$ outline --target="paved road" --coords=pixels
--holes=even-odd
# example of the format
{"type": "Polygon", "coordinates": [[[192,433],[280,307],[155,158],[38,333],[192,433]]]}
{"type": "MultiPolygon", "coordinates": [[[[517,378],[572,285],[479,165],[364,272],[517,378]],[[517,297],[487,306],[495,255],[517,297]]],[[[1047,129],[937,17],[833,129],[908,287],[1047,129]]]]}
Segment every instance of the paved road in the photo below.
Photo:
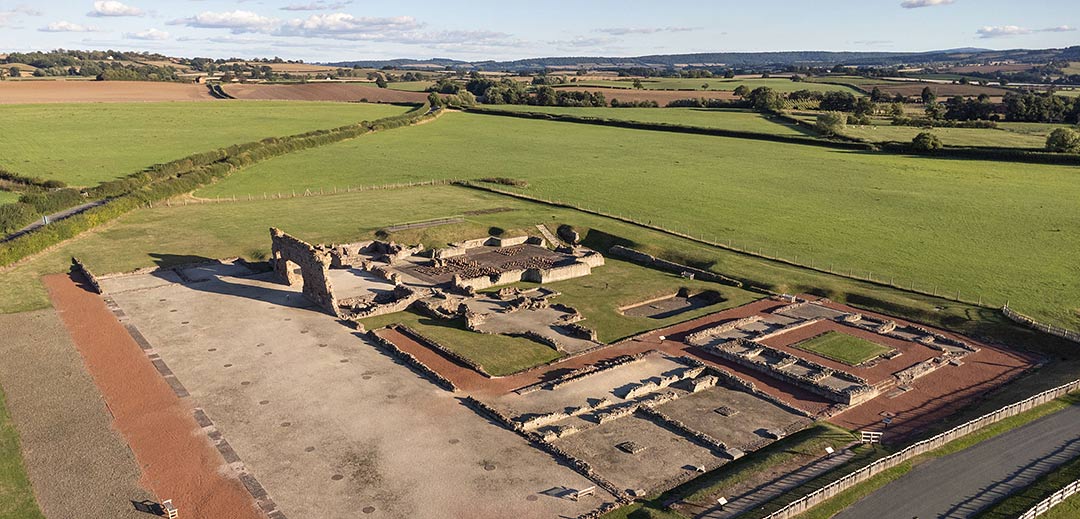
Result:
{"type": "MultiPolygon", "coordinates": [[[[104,204],[108,200],[100,200],[87,203],[55,213],[48,215],[48,220],[51,224],[56,221],[64,219],[87,210],[104,204]]],[[[23,228],[0,239],[0,243],[10,240],[46,225],[40,218],[39,220],[23,228]]]]}
{"type": "Polygon", "coordinates": [[[954,454],[927,462],[834,517],[838,519],[902,519],[969,518],[980,510],[1006,496],[1031,484],[1035,479],[1063,463],[1080,455],[1080,404],[1068,408],[954,454]]]}

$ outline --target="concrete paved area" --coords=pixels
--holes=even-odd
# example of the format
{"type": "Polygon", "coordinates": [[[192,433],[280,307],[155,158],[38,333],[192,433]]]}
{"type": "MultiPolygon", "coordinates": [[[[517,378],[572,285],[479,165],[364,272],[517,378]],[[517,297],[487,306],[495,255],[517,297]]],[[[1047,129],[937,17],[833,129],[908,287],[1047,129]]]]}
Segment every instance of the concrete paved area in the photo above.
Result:
{"type": "Polygon", "coordinates": [[[981,509],[1032,483],[1036,479],[1061,464],[1080,455],[1080,406],[1075,405],[954,454],[925,463],[837,515],[836,519],[898,519],[965,518],[972,517],[981,509]]]}
{"type": "Polygon", "coordinates": [[[303,296],[286,286],[268,281],[269,273],[248,278],[225,278],[197,283],[124,283],[139,289],[110,294],[172,370],[286,516],[327,518],[384,517],[574,517],[613,498],[602,493],[576,502],[559,497],[552,489],[589,487],[594,484],[527,443],[523,438],[480,417],[460,402],[462,395],[445,392],[388,356],[330,316],[310,308],[303,296]]]}
{"type": "Polygon", "coordinates": [[[4,330],[0,344],[0,382],[7,396],[7,403],[20,438],[21,449],[34,493],[42,512],[49,518],[98,517],[140,519],[151,517],[136,510],[132,503],[157,499],[139,485],[140,470],[124,439],[111,426],[112,418],[67,331],[53,309],[26,313],[0,315],[0,330],[4,330]]]}

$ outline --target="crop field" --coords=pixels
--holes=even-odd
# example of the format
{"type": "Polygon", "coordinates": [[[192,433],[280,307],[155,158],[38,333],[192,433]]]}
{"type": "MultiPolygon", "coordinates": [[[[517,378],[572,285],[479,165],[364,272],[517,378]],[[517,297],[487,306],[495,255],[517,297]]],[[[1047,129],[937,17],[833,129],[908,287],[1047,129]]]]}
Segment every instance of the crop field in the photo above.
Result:
{"type": "Polygon", "coordinates": [[[656,123],[676,124],[710,128],[794,136],[807,136],[806,132],[793,125],[754,111],[698,108],[588,108],[512,105],[496,105],[491,108],[509,111],[540,112],[554,114],[656,123]]]}
{"type": "Polygon", "coordinates": [[[389,103],[423,103],[427,97],[425,93],[379,88],[372,83],[317,83],[281,84],[233,84],[221,86],[225,92],[237,99],[246,100],[324,101],[389,103]]]}
{"type": "Polygon", "coordinates": [[[798,349],[810,352],[848,365],[855,366],[889,351],[889,348],[854,336],[832,331],[823,334],[792,346],[798,349]]]}
{"type": "Polygon", "coordinates": [[[389,89],[413,92],[424,92],[435,83],[431,81],[400,81],[398,82],[387,82],[387,88],[389,89]]]}
{"type": "Polygon", "coordinates": [[[199,196],[254,196],[271,193],[449,178],[508,176],[528,180],[525,194],[571,203],[793,261],[934,292],[999,305],[1009,301],[1017,310],[1051,322],[1076,328],[1080,321],[1080,276],[1070,251],[1080,249],[1080,215],[1071,202],[1080,196],[1073,167],[942,159],[846,151],[809,146],[465,114],[448,114],[436,122],[297,153],[254,166],[200,192],[199,196]],[[414,153],[416,142],[425,142],[425,153],[414,153]]]}
{"type": "Polygon", "coordinates": [[[318,129],[326,129],[403,113],[408,109],[403,106],[364,104],[258,102],[177,103],[8,105],[0,107],[0,114],[9,126],[20,130],[0,132],[0,167],[25,175],[60,180],[72,185],[87,186],[133,173],[151,165],[176,159],[195,153],[269,137],[290,135],[318,129]]]}
{"type": "MultiPolygon", "coordinates": [[[[1030,128],[1025,131],[1013,131],[1004,127],[995,129],[957,128],[933,128],[930,132],[940,137],[943,143],[948,146],[989,146],[1007,148],[1022,148],[1041,149],[1045,148],[1046,136],[1050,130],[1038,131],[1030,128]]],[[[918,134],[929,130],[911,126],[893,126],[889,120],[876,120],[874,125],[849,125],[841,132],[845,135],[873,142],[909,142],[918,134]]]]}
{"type": "MultiPolygon", "coordinates": [[[[650,78],[640,80],[645,90],[686,90],[709,91],[734,91],[739,85],[744,85],[751,89],[765,86],[781,92],[791,92],[800,90],[825,91],[842,91],[856,94],[860,93],[850,87],[839,85],[803,82],[795,82],[785,78],[724,79],[720,78],[650,78]],[[708,88],[701,88],[707,84],[708,88]]],[[[577,82],[569,85],[627,88],[633,88],[633,80],[620,79],[577,82]]]]}
{"type": "Polygon", "coordinates": [[[94,81],[93,78],[56,80],[51,79],[24,78],[0,82],[0,105],[42,103],[118,103],[184,101],[215,101],[205,85],[164,82],[111,81],[94,81]]]}

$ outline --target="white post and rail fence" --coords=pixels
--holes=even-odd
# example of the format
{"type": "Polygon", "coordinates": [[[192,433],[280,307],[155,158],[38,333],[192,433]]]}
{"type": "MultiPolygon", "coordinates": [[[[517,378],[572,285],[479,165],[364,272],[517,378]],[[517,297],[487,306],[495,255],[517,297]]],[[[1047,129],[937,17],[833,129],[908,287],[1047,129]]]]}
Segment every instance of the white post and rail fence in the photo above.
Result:
{"type": "Polygon", "coordinates": [[[1054,507],[1080,491],[1080,479],[1067,485],[1030,509],[1026,512],[1018,517],[1018,519],[1033,519],[1047,512],[1054,507]]]}
{"type": "MultiPolygon", "coordinates": [[[[787,519],[792,518],[872,477],[922,454],[935,450],[951,442],[1002,420],[1016,415],[1080,389],[1080,379],[1043,392],[1016,403],[1006,406],[930,438],[916,443],[896,453],[878,460],[827,485],[795,501],[765,517],[764,519],[787,519]]],[[[1076,493],[1075,482],[1072,486],[1076,493]]],[[[1022,518],[1034,517],[1026,515],[1022,518]]]]}

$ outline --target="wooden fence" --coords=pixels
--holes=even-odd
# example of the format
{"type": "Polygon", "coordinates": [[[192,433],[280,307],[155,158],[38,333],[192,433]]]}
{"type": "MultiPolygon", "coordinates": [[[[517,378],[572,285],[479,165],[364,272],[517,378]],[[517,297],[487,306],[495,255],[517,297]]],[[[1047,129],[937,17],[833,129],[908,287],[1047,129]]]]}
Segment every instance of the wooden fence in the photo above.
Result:
{"type": "Polygon", "coordinates": [[[1047,324],[1040,323],[1029,317],[1014,311],[1006,305],[1002,309],[1003,315],[1016,322],[1039,331],[1067,339],[1074,342],[1080,343],[1080,333],[1063,328],[1047,324]]]}
{"type": "Polygon", "coordinates": [[[1018,519],[1033,519],[1047,512],[1054,507],[1080,491],[1080,479],[1067,485],[1063,488],[1036,505],[1023,514],[1018,517],[1018,519]]]}
{"type": "Polygon", "coordinates": [[[1043,392],[992,412],[928,439],[916,443],[892,455],[882,458],[823,487],[789,504],[783,508],[765,517],[764,519],[786,519],[794,517],[827,500],[884,471],[899,465],[917,456],[937,449],[955,440],[1002,420],[1016,415],[1060,397],[1070,392],[1080,389],[1080,379],[1043,392]]]}

